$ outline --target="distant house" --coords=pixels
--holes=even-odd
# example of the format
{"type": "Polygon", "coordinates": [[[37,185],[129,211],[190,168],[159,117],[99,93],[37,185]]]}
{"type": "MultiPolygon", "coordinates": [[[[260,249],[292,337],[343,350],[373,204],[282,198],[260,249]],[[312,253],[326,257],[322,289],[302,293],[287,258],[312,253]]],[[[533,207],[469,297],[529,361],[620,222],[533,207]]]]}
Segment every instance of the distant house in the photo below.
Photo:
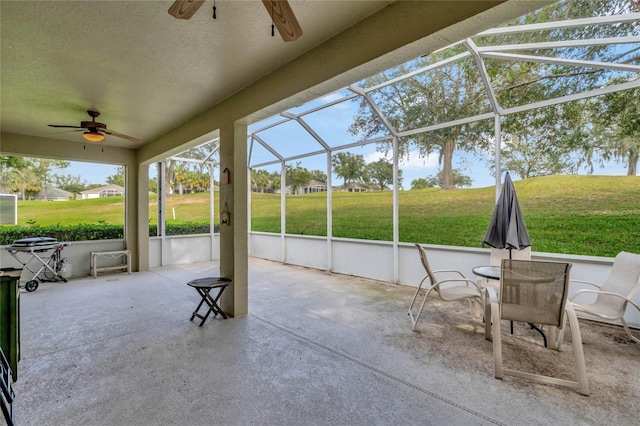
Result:
{"type": "MultiPolygon", "coordinates": [[[[286,186],[284,190],[286,196],[287,195],[291,195],[292,193],[291,187],[290,186],[286,186]]],[[[279,194],[283,193],[281,189],[276,189],[274,192],[274,193],[279,194]]]]}
{"type": "Polygon", "coordinates": [[[337,191],[356,192],[366,192],[371,190],[373,189],[369,186],[356,182],[351,182],[344,185],[342,185],[332,188],[337,191]]]}
{"type": "Polygon", "coordinates": [[[55,201],[67,201],[73,199],[73,193],[59,188],[50,187],[42,191],[37,195],[36,199],[40,200],[55,201]]]}
{"type": "Polygon", "coordinates": [[[297,188],[296,194],[305,194],[319,192],[327,192],[327,183],[311,179],[306,185],[301,186],[297,188]]]}
{"type": "Polygon", "coordinates": [[[107,185],[104,186],[87,190],[80,193],[80,199],[89,199],[106,197],[121,196],[125,196],[125,188],[121,186],[117,185],[107,185]]]}
{"type": "MultiPolygon", "coordinates": [[[[174,195],[172,194],[181,195],[188,194],[205,192],[209,191],[209,187],[191,187],[187,188],[187,187],[183,185],[181,190],[179,186],[174,188],[170,187],[169,190],[169,194],[174,195]]],[[[219,187],[216,185],[213,186],[213,191],[219,191],[219,187]]],[[[110,186],[115,186],[114,184],[110,186]]],[[[257,190],[253,192],[258,192],[257,190]]]]}

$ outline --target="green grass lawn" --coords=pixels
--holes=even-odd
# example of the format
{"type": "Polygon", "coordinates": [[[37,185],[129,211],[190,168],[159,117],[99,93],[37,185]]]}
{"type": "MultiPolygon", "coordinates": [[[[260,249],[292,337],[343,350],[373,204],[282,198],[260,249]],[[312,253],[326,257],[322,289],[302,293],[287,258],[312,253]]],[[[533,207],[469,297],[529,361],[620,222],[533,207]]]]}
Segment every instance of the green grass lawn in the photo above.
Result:
{"type": "Polygon", "coordinates": [[[82,200],[56,201],[18,201],[18,224],[21,225],[33,224],[42,226],[76,224],[82,223],[93,224],[101,223],[114,224],[123,224],[124,220],[124,197],[110,197],[82,200]]]}
{"type": "MultiPolygon", "coordinates": [[[[514,182],[534,251],[603,256],[613,256],[623,250],[640,253],[640,177],[614,176],[569,176],[542,177],[514,182]]],[[[488,187],[447,191],[432,188],[423,190],[401,191],[399,195],[399,241],[458,246],[480,247],[495,205],[495,188],[488,187]]],[[[393,236],[392,219],[392,191],[359,193],[333,192],[333,236],[351,238],[391,241],[393,236]]],[[[124,202],[122,197],[61,202],[19,201],[19,223],[43,225],[89,223],[123,224],[124,202]]],[[[327,220],[327,206],[326,193],[286,196],[286,233],[326,236],[327,220]]],[[[209,222],[209,197],[208,193],[172,195],[167,199],[167,223],[209,222]]],[[[253,231],[280,232],[280,194],[251,193],[251,223],[253,231]]],[[[150,224],[156,224],[157,201],[154,194],[150,201],[150,224]]],[[[218,206],[217,193],[214,202],[218,206]]]]}
{"type": "MultiPolygon", "coordinates": [[[[570,175],[541,177],[515,182],[516,191],[531,239],[533,251],[602,256],[613,256],[623,250],[640,253],[640,177],[616,176],[581,176],[570,175]]],[[[399,192],[399,240],[405,242],[475,247],[481,247],[495,204],[495,187],[445,191],[434,188],[399,192]]],[[[333,195],[333,236],[366,239],[391,241],[393,236],[392,221],[392,192],[349,193],[336,191],[333,195]]],[[[326,193],[287,196],[287,233],[326,236],[326,193]]],[[[252,229],[256,231],[280,232],[280,195],[253,193],[252,198],[252,229]]]]}
{"type": "MultiPolygon", "coordinates": [[[[62,224],[69,225],[84,223],[91,224],[103,223],[117,225],[122,225],[124,221],[124,197],[107,197],[83,200],[57,201],[18,201],[18,225],[36,224],[42,226],[62,224]]],[[[166,202],[166,222],[171,223],[179,223],[209,220],[209,193],[198,193],[196,194],[170,195],[166,202]]],[[[150,224],[157,224],[157,194],[150,194],[149,212],[150,224]]],[[[218,194],[216,193],[214,203],[218,203],[218,194]]]]}

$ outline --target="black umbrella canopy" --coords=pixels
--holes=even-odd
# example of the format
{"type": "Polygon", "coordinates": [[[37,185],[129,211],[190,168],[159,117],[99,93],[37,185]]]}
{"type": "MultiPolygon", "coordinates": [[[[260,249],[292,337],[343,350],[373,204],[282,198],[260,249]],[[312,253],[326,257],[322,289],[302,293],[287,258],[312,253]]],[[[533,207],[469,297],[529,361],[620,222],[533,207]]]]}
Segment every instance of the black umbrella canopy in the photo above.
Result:
{"type": "Polygon", "coordinates": [[[504,183],[497,203],[495,208],[486,234],[483,243],[498,249],[514,249],[521,250],[532,245],[531,243],[517,198],[514,186],[509,174],[510,173],[506,173],[504,183]]]}

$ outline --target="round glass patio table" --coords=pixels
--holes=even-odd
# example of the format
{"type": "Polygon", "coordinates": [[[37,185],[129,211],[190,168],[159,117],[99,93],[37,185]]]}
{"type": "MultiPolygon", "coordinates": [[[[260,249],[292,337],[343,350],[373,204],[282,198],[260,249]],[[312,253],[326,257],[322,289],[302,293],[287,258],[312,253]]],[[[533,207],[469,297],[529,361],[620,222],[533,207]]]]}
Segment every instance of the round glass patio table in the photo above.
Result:
{"type": "Polygon", "coordinates": [[[489,279],[500,280],[501,270],[501,266],[477,266],[472,269],[473,274],[477,276],[483,277],[489,279]]]}

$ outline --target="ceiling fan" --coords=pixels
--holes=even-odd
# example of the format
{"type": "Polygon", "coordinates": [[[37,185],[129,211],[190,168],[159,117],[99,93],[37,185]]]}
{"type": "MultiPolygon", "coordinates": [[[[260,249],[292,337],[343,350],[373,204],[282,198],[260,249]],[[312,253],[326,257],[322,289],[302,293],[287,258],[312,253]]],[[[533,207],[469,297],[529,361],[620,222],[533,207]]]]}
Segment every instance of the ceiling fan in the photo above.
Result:
{"type": "MultiPolygon", "coordinates": [[[[302,28],[298,22],[292,9],[287,0],[261,0],[282,38],[284,42],[295,41],[303,35],[302,28]]],[[[206,0],[176,0],[169,9],[168,13],[178,19],[190,19],[206,0]]],[[[215,17],[215,0],[214,2],[214,19],[215,17]]]]}
{"type": "Polygon", "coordinates": [[[142,141],[140,139],[116,132],[107,128],[105,124],[94,121],[100,114],[100,112],[93,110],[88,110],[87,112],[92,119],[91,121],[82,121],[79,126],[61,125],[49,124],[48,127],[63,128],[69,128],[82,130],[86,130],[83,134],[84,139],[93,142],[100,142],[104,140],[104,135],[110,135],[138,143],[142,141]]]}

